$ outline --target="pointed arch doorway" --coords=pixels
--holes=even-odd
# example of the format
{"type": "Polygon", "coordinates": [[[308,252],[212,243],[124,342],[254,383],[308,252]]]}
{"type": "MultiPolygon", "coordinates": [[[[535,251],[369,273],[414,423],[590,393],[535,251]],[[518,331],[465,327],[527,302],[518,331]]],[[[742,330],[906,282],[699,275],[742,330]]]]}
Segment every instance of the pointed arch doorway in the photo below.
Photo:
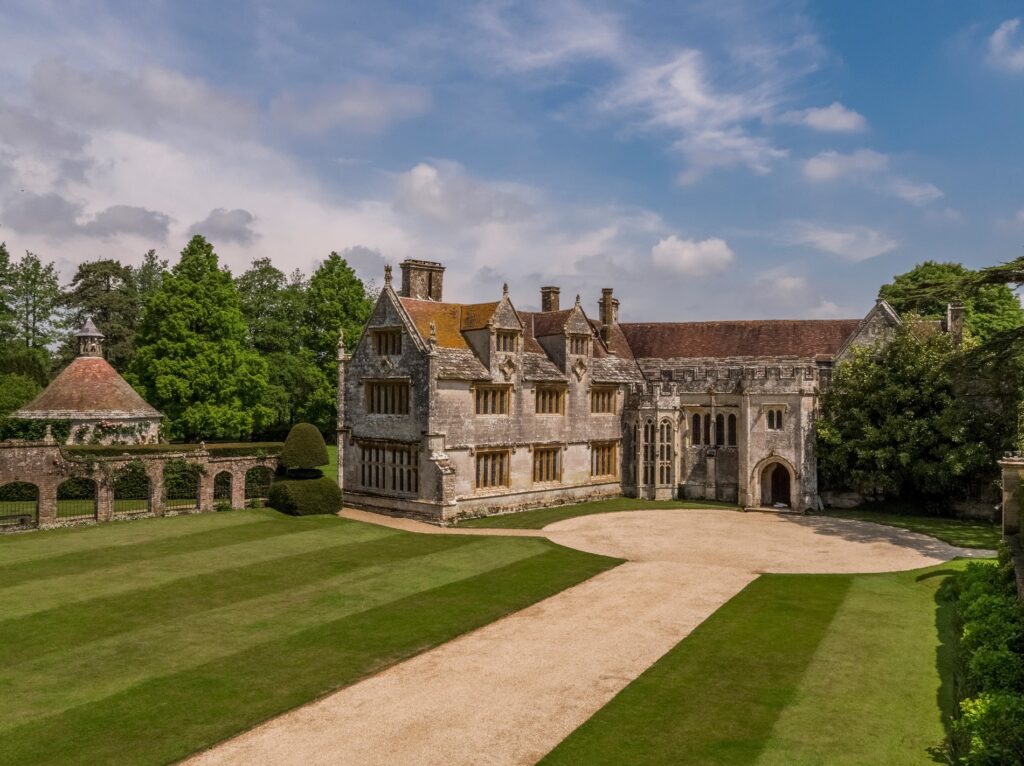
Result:
{"type": "Polygon", "coordinates": [[[770,462],[763,470],[761,476],[761,505],[769,507],[781,505],[792,509],[792,479],[788,467],[779,462],[770,462]]]}

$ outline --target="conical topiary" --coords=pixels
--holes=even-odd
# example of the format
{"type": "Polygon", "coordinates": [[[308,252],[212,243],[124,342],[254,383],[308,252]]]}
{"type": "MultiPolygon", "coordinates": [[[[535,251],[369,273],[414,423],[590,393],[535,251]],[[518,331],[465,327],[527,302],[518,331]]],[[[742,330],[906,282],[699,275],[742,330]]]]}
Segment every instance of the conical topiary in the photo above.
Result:
{"type": "Polygon", "coordinates": [[[309,423],[298,423],[291,429],[286,439],[280,458],[282,465],[291,473],[300,472],[308,476],[310,472],[316,472],[319,476],[319,467],[327,464],[329,460],[325,442],[322,435],[317,427],[309,423]]]}

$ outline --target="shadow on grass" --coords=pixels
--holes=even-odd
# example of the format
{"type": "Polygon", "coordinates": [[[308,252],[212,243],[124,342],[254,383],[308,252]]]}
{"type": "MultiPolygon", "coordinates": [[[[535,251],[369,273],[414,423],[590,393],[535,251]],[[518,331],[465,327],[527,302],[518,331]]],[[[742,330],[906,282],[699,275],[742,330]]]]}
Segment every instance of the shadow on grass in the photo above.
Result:
{"type": "MultiPolygon", "coordinates": [[[[873,521],[825,516],[808,516],[780,515],[785,521],[810,529],[818,534],[836,537],[849,541],[868,544],[877,543],[885,543],[912,550],[927,556],[942,559],[949,559],[953,555],[970,556],[970,552],[959,550],[952,552],[950,544],[923,533],[885,524],[882,520],[873,521]]],[[[983,549],[976,549],[976,555],[981,556],[992,555],[983,549]]]]}
{"type": "Polygon", "coordinates": [[[929,753],[935,763],[951,765],[958,761],[956,754],[957,750],[953,732],[953,722],[958,712],[957,701],[959,697],[960,675],[957,646],[959,638],[959,624],[956,607],[956,583],[959,570],[938,570],[928,576],[949,575],[935,592],[935,622],[938,639],[936,651],[936,666],[939,672],[940,684],[937,694],[937,699],[942,715],[942,723],[946,733],[946,740],[942,745],[931,748],[929,753]]]}

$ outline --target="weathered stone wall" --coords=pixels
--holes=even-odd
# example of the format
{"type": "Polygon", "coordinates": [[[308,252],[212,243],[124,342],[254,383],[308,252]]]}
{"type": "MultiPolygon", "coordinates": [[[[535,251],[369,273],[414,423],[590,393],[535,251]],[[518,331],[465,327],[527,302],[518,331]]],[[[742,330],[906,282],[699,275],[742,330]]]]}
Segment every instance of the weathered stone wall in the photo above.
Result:
{"type": "Polygon", "coordinates": [[[217,474],[227,471],[232,477],[230,507],[245,508],[245,475],[250,468],[261,467],[277,470],[277,457],[238,456],[216,457],[201,449],[187,452],[173,451],[122,456],[82,457],[66,455],[53,440],[40,442],[0,441],[0,486],[13,482],[25,482],[38,487],[38,528],[58,526],[57,493],[60,484],[71,477],[96,481],[96,513],[93,521],[109,521],[115,518],[114,485],[119,475],[135,462],[142,465],[149,480],[148,511],[132,515],[163,516],[170,512],[165,503],[163,470],[168,461],[180,460],[200,468],[198,500],[198,512],[214,511],[214,481],[217,474]]]}

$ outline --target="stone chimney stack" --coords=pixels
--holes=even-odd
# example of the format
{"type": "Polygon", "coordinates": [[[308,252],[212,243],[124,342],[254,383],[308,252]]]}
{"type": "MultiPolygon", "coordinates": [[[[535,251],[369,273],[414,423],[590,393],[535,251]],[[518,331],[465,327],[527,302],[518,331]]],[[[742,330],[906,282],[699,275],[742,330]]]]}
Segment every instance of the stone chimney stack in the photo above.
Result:
{"type": "Polygon", "coordinates": [[[558,311],[560,306],[560,288],[555,286],[545,286],[541,288],[541,308],[542,312],[551,312],[558,311]]]}
{"type": "Polygon", "coordinates": [[[421,300],[442,301],[442,291],[443,275],[445,268],[441,263],[421,260],[408,259],[399,264],[402,272],[401,296],[421,300]]]}
{"type": "Polygon", "coordinates": [[[958,348],[962,345],[964,337],[965,305],[959,303],[951,303],[947,305],[946,329],[950,336],[954,346],[958,348]]]}
{"type": "Polygon", "coordinates": [[[599,316],[600,320],[602,337],[607,341],[610,335],[611,327],[617,323],[617,316],[618,300],[613,298],[613,288],[602,288],[602,296],[599,302],[599,316]]]}

